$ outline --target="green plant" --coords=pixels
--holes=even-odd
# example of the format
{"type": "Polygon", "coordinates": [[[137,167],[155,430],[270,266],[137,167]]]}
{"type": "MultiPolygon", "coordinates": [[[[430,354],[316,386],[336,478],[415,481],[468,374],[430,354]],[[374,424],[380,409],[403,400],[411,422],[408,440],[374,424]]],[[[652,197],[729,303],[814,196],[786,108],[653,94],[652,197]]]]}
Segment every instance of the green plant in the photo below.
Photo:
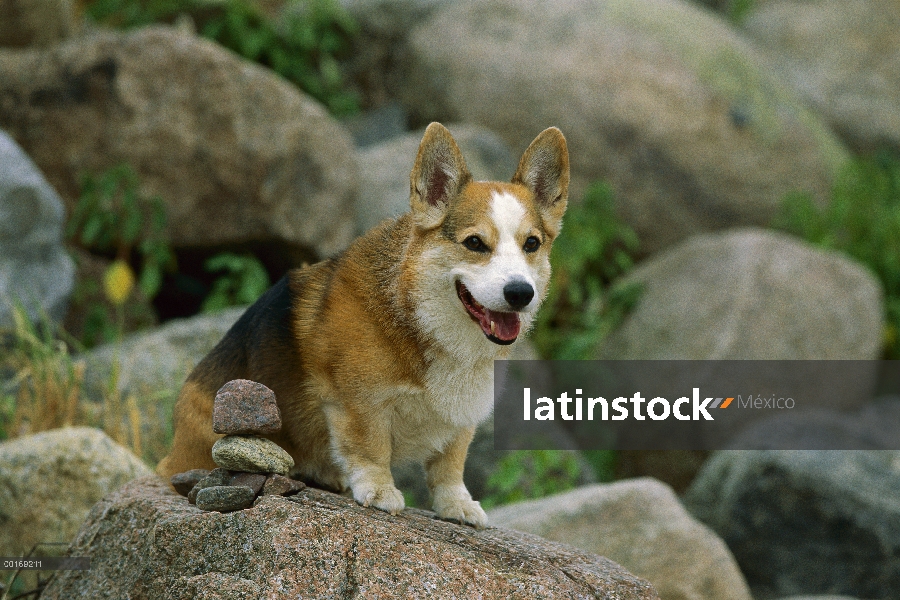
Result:
{"type": "Polygon", "coordinates": [[[756,0],[731,0],[728,4],[727,11],[727,15],[731,22],[737,24],[741,24],[756,7],[756,0]]]}
{"type": "Polygon", "coordinates": [[[148,298],[154,297],[160,289],[164,269],[174,266],[175,256],[165,235],[166,219],[164,205],[159,197],[144,198],[139,192],[138,177],[131,167],[123,164],[114,167],[97,176],[85,175],[82,181],[82,192],[67,224],[66,232],[69,240],[87,250],[112,255],[118,260],[130,262],[139,260],[141,264],[139,286],[148,298]]]}
{"type": "Polygon", "coordinates": [[[827,249],[841,251],[865,265],[879,278],[884,288],[886,300],[885,356],[892,359],[900,358],[900,252],[900,157],[884,152],[872,157],[858,157],[848,163],[835,179],[829,202],[824,205],[818,205],[811,195],[804,193],[789,194],[784,199],[774,226],[797,235],[814,244],[827,249]]]}
{"type": "Polygon", "coordinates": [[[205,24],[201,33],[249,59],[269,67],[326,105],[332,114],[345,115],[358,112],[358,101],[355,95],[345,90],[339,60],[349,52],[351,39],[357,30],[356,24],[336,1],[330,0],[311,0],[289,3],[281,23],[277,26],[264,17],[255,6],[243,0],[228,0],[225,12],[205,24]]]}
{"type": "Polygon", "coordinates": [[[630,253],[637,249],[637,236],[615,214],[612,194],[607,184],[595,183],[587,189],[581,203],[570,206],[565,217],[561,235],[554,244],[551,258],[552,276],[549,293],[535,323],[533,340],[542,356],[555,359],[593,359],[596,348],[608,332],[617,325],[636,302],[641,288],[635,285],[611,285],[612,281],[628,271],[633,263],[630,253]]]}
{"type": "Polygon", "coordinates": [[[553,450],[511,451],[498,461],[496,470],[490,476],[487,482],[487,495],[480,501],[485,508],[541,497],[565,491],[574,488],[578,483],[580,471],[577,453],[571,451],[553,450]]]}
{"type": "Polygon", "coordinates": [[[270,68],[325,104],[334,115],[345,115],[358,112],[357,96],[346,89],[339,61],[348,56],[358,27],[351,17],[336,0],[287,0],[278,21],[272,21],[256,3],[249,0],[96,0],[87,7],[87,14],[96,21],[123,28],[138,27],[157,22],[172,22],[180,15],[188,15],[197,24],[200,34],[219,43],[242,56],[270,68]]]}
{"type": "Polygon", "coordinates": [[[268,274],[260,261],[252,255],[239,255],[231,253],[221,253],[209,259],[205,264],[206,271],[217,272],[223,271],[226,273],[214,281],[211,292],[205,299],[202,306],[202,312],[215,312],[227,307],[250,304],[260,297],[270,286],[270,280],[268,274]]]}
{"type": "Polygon", "coordinates": [[[131,28],[140,27],[163,21],[183,10],[186,5],[193,4],[182,0],[95,0],[85,6],[85,14],[94,21],[120,28],[131,28]]]}
{"type": "Polygon", "coordinates": [[[9,382],[9,390],[4,385],[4,389],[0,390],[0,442],[9,438],[9,431],[11,428],[13,419],[15,415],[16,405],[15,395],[12,393],[14,388],[13,382],[9,382]]]}
{"type": "Polygon", "coordinates": [[[174,269],[175,255],[165,234],[166,220],[164,205],[159,197],[148,198],[140,194],[138,177],[128,165],[118,165],[98,175],[85,175],[82,180],[82,191],[67,223],[66,232],[70,244],[83,251],[74,253],[80,275],[72,299],[70,315],[80,315],[69,326],[87,347],[117,339],[126,320],[132,328],[154,323],[156,319],[150,303],[161,287],[164,271],[174,269]],[[104,281],[107,286],[112,275],[120,284],[135,279],[131,265],[139,265],[138,292],[132,295],[133,285],[117,285],[126,295],[110,305],[109,289],[104,290],[104,281]],[[83,263],[93,266],[94,273],[83,271],[83,263]],[[103,267],[103,261],[113,258],[113,263],[103,267]]]}
{"type": "Polygon", "coordinates": [[[614,450],[585,450],[581,454],[591,466],[598,481],[603,482],[613,481],[615,478],[615,469],[618,458],[618,453],[614,450]]]}

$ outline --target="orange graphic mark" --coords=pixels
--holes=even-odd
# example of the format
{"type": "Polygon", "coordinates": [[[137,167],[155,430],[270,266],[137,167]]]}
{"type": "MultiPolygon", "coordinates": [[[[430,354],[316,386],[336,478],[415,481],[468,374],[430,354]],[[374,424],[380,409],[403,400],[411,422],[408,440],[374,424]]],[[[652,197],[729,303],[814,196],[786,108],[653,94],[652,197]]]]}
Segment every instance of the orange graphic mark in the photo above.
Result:
{"type": "Polygon", "coordinates": [[[732,402],[734,398],[732,397],[728,397],[730,398],[726,398],[726,399],[719,408],[723,409],[728,407],[731,402],[732,402]]]}

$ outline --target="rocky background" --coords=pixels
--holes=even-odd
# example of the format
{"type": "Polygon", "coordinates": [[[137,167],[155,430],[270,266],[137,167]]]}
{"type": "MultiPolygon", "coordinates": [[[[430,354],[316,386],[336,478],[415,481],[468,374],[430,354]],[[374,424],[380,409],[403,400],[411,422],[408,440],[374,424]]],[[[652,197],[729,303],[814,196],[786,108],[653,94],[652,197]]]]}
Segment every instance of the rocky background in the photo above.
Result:
{"type": "MultiPolygon", "coordinates": [[[[878,439],[866,439],[872,451],[543,453],[513,454],[493,451],[490,422],[479,430],[467,467],[468,488],[493,509],[486,533],[435,522],[416,508],[390,518],[312,488],[235,513],[202,513],[149,476],[171,439],[171,406],[184,377],[261,291],[288,269],[333,255],[378,221],[407,210],[409,172],[424,125],[436,119],[450,126],[476,179],[508,179],[530,139],[552,124],[567,136],[572,164],[571,208],[554,256],[554,291],[521,358],[863,359],[900,358],[900,6],[895,0],[355,0],[186,2],[181,10],[153,1],[0,0],[0,413],[0,556],[24,555],[39,542],[74,543],[72,551],[97,557],[89,581],[72,572],[53,580],[46,597],[127,593],[139,597],[246,598],[304,593],[523,597],[588,595],[671,600],[774,599],[889,600],[900,596],[900,452],[878,439]]],[[[886,432],[900,428],[900,399],[881,397],[785,431],[756,431],[758,436],[803,435],[859,440],[875,423],[886,432]]],[[[410,506],[429,506],[420,471],[396,473],[410,506]]],[[[11,590],[17,594],[44,582],[19,576],[11,590]]]]}

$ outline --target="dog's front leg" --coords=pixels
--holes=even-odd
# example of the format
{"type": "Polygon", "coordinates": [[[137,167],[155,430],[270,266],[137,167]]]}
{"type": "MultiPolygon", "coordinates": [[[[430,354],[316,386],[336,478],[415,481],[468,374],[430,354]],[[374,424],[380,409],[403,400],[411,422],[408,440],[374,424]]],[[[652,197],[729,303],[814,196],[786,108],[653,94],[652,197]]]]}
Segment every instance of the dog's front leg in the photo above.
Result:
{"type": "Polygon", "coordinates": [[[371,506],[393,514],[402,511],[405,505],[402,493],[395,487],[390,468],[391,454],[390,411],[372,407],[363,414],[358,413],[348,406],[338,407],[333,406],[325,411],[330,425],[332,450],[335,460],[342,469],[355,500],[363,506],[371,506]]]}
{"type": "Polygon", "coordinates": [[[475,428],[465,428],[460,430],[442,451],[431,456],[426,462],[427,482],[433,496],[433,508],[439,517],[470,524],[479,529],[487,525],[487,517],[479,502],[473,500],[463,481],[463,473],[467,452],[474,434],[475,428]]]}

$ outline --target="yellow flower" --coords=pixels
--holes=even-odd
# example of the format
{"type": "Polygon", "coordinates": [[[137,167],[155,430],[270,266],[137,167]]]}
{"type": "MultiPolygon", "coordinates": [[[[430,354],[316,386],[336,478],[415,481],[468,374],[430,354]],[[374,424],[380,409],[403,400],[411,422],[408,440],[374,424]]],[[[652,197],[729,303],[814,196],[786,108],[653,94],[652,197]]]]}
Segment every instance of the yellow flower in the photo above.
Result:
{"type": "Polygon", "coordinates": [[[135,283],[135,277],[133,271],[125,261],[117,260],[106,270],[104,277],[104,290],[107,297],[113,304],[118,305],[123,304],[129,295],[135,283]]]}

